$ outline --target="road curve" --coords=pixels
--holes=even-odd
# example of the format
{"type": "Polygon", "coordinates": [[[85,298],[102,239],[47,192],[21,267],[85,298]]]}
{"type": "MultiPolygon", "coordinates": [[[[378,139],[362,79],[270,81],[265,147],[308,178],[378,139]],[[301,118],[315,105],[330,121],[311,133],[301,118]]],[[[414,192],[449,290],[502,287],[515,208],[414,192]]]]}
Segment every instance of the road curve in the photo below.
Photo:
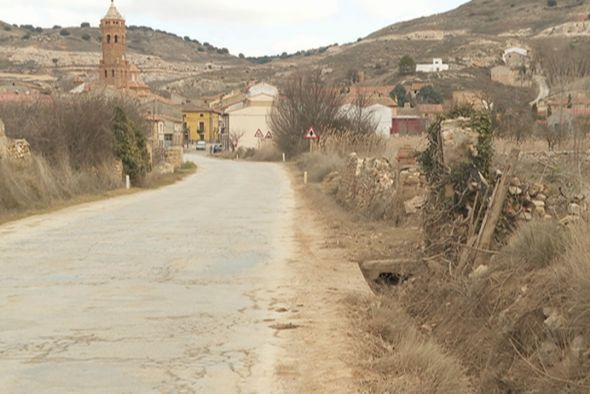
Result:
{"type": "Polygon", "coordinates": [[[200,167],[196,175],[167,188],[85,205],[0,226],[0,393],[112,393],[273,392],[273,371],[277,350],[276,339],[268,325],[275,312],[264,307],[276,286],[286,280],[282,269],[294,252],[292,225],[295,206],[294,194],[285,171],[278,165],[214,160],[199,156],[190,156],[200,167]]]}

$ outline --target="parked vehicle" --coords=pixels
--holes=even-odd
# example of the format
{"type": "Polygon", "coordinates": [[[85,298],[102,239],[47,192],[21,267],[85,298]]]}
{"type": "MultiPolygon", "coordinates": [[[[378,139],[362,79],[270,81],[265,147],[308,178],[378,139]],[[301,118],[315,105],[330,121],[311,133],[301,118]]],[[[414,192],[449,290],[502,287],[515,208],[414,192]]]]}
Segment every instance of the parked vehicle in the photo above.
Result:
{"type": "Polygon", "coordinates": [[[224,149],[222,144],[215,144],[213,147],[213,152],[214,154],[222,152],[224,149]]]}
{"type": "Polygon", "coordinates": [[[206,151],[207,146],[206,141],[201,140],[197,142],[196,146],[196,150],[199,151],[206,151]]]}

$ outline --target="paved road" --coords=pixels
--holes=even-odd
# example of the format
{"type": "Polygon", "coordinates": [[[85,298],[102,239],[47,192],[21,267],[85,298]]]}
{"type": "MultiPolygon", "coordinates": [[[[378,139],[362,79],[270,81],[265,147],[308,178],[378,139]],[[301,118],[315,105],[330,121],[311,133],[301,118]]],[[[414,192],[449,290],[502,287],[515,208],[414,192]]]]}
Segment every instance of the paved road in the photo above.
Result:
{"type": "Polygon", "coordinates": [[[202,156],[192,156],[201,168],[196,175],[171,187],[87,205],[44,216],[31,218],[0,227],[0,393],[107,393],[272,392],[274,363],[278,345],[268,322],[275,316],[266,303],[277,284],[284,281],[281,271],[294,251],[291,229],[295,197],[284,171],[278,165],[210,160],[202,156]]]}

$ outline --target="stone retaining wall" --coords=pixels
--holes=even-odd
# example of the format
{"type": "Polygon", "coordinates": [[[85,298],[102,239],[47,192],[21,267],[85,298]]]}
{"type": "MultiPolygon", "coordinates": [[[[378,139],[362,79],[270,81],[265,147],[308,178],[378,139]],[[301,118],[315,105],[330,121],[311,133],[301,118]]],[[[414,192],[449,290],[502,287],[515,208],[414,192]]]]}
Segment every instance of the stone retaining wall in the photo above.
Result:
{"type": "Polygon", "coordinates": [[[13,140],[8,138],[5,133],[5,128],[4,124],[0,118],[0,159],[21,160],[25,160],[31,156],[31,151],[29,143],[23,139],[13,140]]]}
{"type": "Polygon", "coordinates": [[[166,162],[170,164],[176,169],[181,167],[183,163],[183,152],[184,152],[182,147],[171,147],[166,150],[166,162]]]}

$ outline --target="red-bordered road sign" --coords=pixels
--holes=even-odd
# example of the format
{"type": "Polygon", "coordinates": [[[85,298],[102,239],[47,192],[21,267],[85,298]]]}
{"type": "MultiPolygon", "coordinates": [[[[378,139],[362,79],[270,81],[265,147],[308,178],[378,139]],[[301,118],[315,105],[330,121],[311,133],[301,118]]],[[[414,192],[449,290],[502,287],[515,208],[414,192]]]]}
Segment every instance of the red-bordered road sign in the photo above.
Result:
{"type": "Polygon", "coordinates": [[[273,135],[272,135],[271,131],[268,131],[265,137],[265,139],[273,139],[273,135]]]}
{"type": "Polygon", "coordinates": [[[319,136],[313,128],[310,128],[306,133],[304,137],[304,139],[309,140],[319,140],[320,138],[319,136]]]}
{"type": "Polygon", "coordinates": [[[262,139],[264,138],[264,136],[263,132],[259,129],[258,129],[255,134],[255,138],[262,139]]]}

